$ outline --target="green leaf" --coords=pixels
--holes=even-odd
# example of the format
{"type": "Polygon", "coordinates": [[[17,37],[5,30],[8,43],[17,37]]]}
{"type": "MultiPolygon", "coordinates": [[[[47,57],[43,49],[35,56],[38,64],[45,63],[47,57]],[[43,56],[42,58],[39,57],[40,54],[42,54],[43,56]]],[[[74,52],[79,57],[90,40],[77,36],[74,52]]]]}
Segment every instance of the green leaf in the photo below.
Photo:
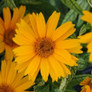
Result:
{"type": "MultiPolygon", "coordinates": [[[[77,1],[81,3],[80,8],[81,6],[82,10],[89,10],[90,8],[89,4],[88,4],[87,0],[79,0],[77,1]]],[[[76,26],[79,27],[84,23],[82,22],[84,22],[81,18],[82,15],[80,15],[79,14],[78,19],[76,26]]]]}
{"type": "Polygon", "coordinates": [[[23,4],[35,4],[33,5],[37,4],[41,4],[41,1],[29,0],[20,0],[19,2],[23,4]]]}
{"type": "Polygon", "coordinates": [[[16,7],[15,2],[14,4],[14,0],[4,0],[4,3],[9,7],[12,9],[16,7]]]}
{"type": "Polygon", "coordinates": [[[34,87],[34,91],[37,92],[49,92],[49,85],[45,85],[43,86],[38,86],[34,87]]]}
{"type": "Polygon", "coordinates": [[[61,2],[65,4],[65,5],[71,9],[75,10],[77,13],[82,14],[82,10],[80,6],[79,6],[75,0],[61,0],[61,2]]]}
{"type": "Polygon", "coordinates": [[[62,22],[62,24],[68,21],[74,21],[77,17],[77,13],[75,12],[73,11],[75,10],[70,10],[66,15],[62,22]]]}
{"type": "Polygon", "coordinates": [[[88,0],[88,2],[92,8],[92,0],[88,0]]]}
{"type": "Polygon", "coordinates": [[[30,2],[30,0],[27,1],[27,3],[22,2],[26,0],[21,1],[23,0],[20,0],[19,3],[20,4],[25,4],[27,9],[26,8],[26,13],[30,13],[34,12],[37,13],[42,12],[44,15],[47,21],[48,17],[52,14],[52,12],[56,10],[56,11],[60,11],[57,9],[49,3],[47,2],[42,2],[38,4],[34,4],[30,2]],[[29,2],[28,3],[28,1],[29,1],[29,2]]]}
{"type": "Polygon", "coordinates": [[[81,27],[79,32],[79,36],[85,33],[86,33],[87,30],[91,29],[91,27],[89,23],[88,23],[86,24],[85,24],[81,27]]]}
{"type": "Polygon", "coordinates": [[[65,92],[76,92],[74,88],[74,86],[78,85],[87,77],[91,77],[92,79],[92,75],[88,74],[84,74],[80,75],[75,75],[69,83],[67,87],[65,92]]]}
{"type": "MultiPolygon", "coordinates": [[[[62,23],[62,24],[68,21],[75,21],[78,15],[77,11],[76,13],[72,8],[66,15],[64,18],[63,22],[62,23]]],[[[78,0],[77,2],[80,7],[83,2],[83,0],[78,0]]]]}

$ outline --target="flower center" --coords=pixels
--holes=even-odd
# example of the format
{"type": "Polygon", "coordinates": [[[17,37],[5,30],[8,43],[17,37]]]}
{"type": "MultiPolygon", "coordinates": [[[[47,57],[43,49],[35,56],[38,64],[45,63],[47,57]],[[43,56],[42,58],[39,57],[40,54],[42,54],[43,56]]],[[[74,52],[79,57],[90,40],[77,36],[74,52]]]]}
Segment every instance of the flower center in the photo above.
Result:
{"type": "Polygon", "coordinates": [[[8,86],[4,85],[0,85],[0,92],[14,92],[14,90],[8,86]]]}
{"type": "Polygon", "coordinates": [[[40,39],[36,39],[38,40],[35,42],[35,47],[34,45],[36,54],[40,55],[39,56],[47,58],[49,56],[53,54],[55,45],[53,41],[51,39],[44,38],[40,39]]]}
{"type": "Polygon", "coordinates": [[[9,31],[6,31],[4,35],[4,42],[8,45],[12,47],[16,45],[13,41],[12,38],[14,37],[15,33],[15,31],[13,30],[9,31]]]}

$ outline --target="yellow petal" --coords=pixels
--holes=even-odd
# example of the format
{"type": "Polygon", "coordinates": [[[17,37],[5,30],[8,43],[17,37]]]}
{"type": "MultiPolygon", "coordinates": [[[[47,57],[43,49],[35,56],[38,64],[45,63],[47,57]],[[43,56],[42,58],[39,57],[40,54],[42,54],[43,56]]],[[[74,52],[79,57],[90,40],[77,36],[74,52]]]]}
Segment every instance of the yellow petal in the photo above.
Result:
{"type": "Polygon", "coordinates": [[[13,59],[13,55],[14,57],[13,53],[12,48],[6,45],[5,46],[5,60],[6,60],[12,61],[13,59]]]}
{"type": "Polygon", "coordinates": [[[91,24],[92,26],[92,13],[88,11],[84,10],[86,11],[83,11],[83,15],[84,14],[81,18],[83,20],[91,24]]]}
{"type": "Polygon", "coordinates": [[[25,14],[26,8],[25,6],[21,5],[19,8],[19,19],[23,18],[24,14],[25,14]]]}
{"type": "Polygon", "coordinates": [[[4,35],[5,30],[3,24],[0,23],[0,35],[4,35]]]}
{"type": "Polygon", "coordinates": [[[82,46],[79,45],[79,46],[69,49],[66,49],[71,53],[75,53],[76,54],[83,53],[83,51],[81,51],[82,46]]]}
{"type": "Polygon", "coordinates": [[[17,72],[21,72],[25,70],[28,66],[30,62],[25,62],[17,64],[16,69],[17,70],[19,71],[17,72]]]}
{"type": "Polygon", "coordinates": [[[3,8],[3,16],[5,24],[5,28],[6,30],[9,29],[10,24],[11,20],[11,13],[9,8],[7,7],[8,8],[3,8]]]}
{"type": "Polygon", "coordinates": [[[31,45],[27,46],[29,45],[25,46],[22,46],[18,47],[13,50],[15,54],[15,55],[19,56],[23,56],[31,54],[30,55],[30,56],[34,56],[35,54],[34,55],[35,51],[34,53],[34,47],[31,45]]]}
{"type": "Polygon", "coordinates": [[[60,53],[60,50],[57,50],[54,54],[53,53],[54,57],[62,63],[66,64],[70,66],[77,66],[77,62],[76,64],[75,60],[73,60],[71,55],[70,55],[68,51],[64,50],[63,49],[60,53]]]}
{"type": "Polygon", "coordinates": [[[0,42],[0,53],[2,53],[4,51],[5,47],[5,46],[4,42],[0,42]]]}
{"type": "Polygon", "coordinates": [[[49,72],[49,67],[48,60],[46,58],[42,58],[41,63],[40,69],[43,80],[47,81],[48,80],[49,72]]]}
{"type": "Polygon", "coordinates": [[[92,61],[92,53],[90,53],[89,60],[91,63],[92,61]]]}
{"type": "Polygon", "coordinates": [[[58,24],[59,18],[60,17],[60,13],[57,13],[55,10],[49,18],[47,22],[47,32],[46,36],[49,37],[51,37],[52,33],[55,31],[58,24]]]}
{"type": "Polygon", "coordinates": [[[18,34],[21,33],[23,35],[27,38],[31,40],[31,39],[35,37],[35,35],[33,31],[29,25],[23,20],[21,18],[21,22],[18,24],[17,25],[19,29],[20,30],[15,32],[18,34]]]}
{"type": "Polygon", "coordinates": [[[22,92],[26,89],[27,89],[33,85],[34,83],[32,81],[28,81],[23,84],[19,86],[14,90],[17,92],[22,92]]]}
{"type": "Polygon", "coordinates": [[[0,22],[4,28],[4,22],[0,16],[0,22]]]}
{"type": "Polygon", "coordinates": [[[90,33],[86,33],[85,35],[77,37],[80,38],[80,42],[83,43],[87,43],[91,41],[92,41],[92,32],[88,32],[90,33]]]}
{"type": "Polygon", "coordinates": [[[65,64],[61,63],[60,63],[66,73],[66,74],[70,74],[71,76],[71,72],[70,71],[65,64]]]}
{"type": "Polygon", "coordinates": [[[92,41],[87,45],[88,51],[88,52],[92,52],[92,41]]]}
{"type": "Polygon", "coordinates": [[[12,30],[15,29],[16,24],[18,21],[19,16],[19,12],[18,8],[14,8],[13,16],[11,22],[11,28],[12,30]]]}
{"type": "Polygon", "coordinates": [[[7,76],[6,80],[7,78],[7,83],[10,84],[14,83],[12,82],[15,81],[16,76],[16,72],[15,67],[16,66],[15,62],[11,62],[10,60],[11,65],[9,64],[9,60],[7,66],[7,72],[6,70],[7,75],[6,78],[7,76]]]}
{"type": "Polygon", "coordinates": [[[1,72],[2,82],[5,83],[5,79],[6,75],[5,77],[6,71],[6,61],[2,61],[1,64],[1,72]]]}
{"type": "MultiPolygon", "coordinates": [[[[31,61],[30,59],[30,63],[25,72],[25,75],[30,73],[32,75],[29,77],[34,77],[33,76],[37,70],[39,66],[41,61],[41,57],[37,56],[35,56],[31,61]]],[[[30,79],[32,78],[30,78],[28,78],[30,79]]],[[[34,79],[32,79],[32,80],[33,80],[34,79]]]]}
{"type": "Polygon", "coordinates": [[[27,24],[27,23],[24,22],[20,25],[18,25],[22,28],[17,29],[16,32],[17,33],[13,39],[13,41],[19,45],[24,45],[33,44],[34,41],[35,43],[35,39],[32,34],[33,33],[31,29],[27,24]],[[27,30],[26,31],[26,29],[27,29],[27,30]]]}
{"type": "Polygon", "coordinates": [[[36,22],[37,15],[34,13],[33,13],[29,15],[30,19],[30,23],[28,24],[32,23],[31,24],[32,29],[37,37],[39,36],[37,29],[37,20],[36,22]]]}
{"type": "Polygon", "coordinates": [[[77,39],[67,39],[69,40],[57,41],[56,41],[55,45],[56,43],[56,48],[60,48],[69,49],[79,46],[80,46],[79,40],[77,39]]]}
{"type": "Polygon", "coordinates": [[[44,17],[42,13],[40,13],[37,17],[36,22],[37,20],[37,27],[38,33],[41,38],[44,37],[45,37],[46,33],[46,26],[44,17]]]}
{"type": "Polygon", "coordinates": [[[67,22],[63,24],[54,31],[53,32],[52,38],[54,41],[60,38],[60,40],[62,40],[66,38],[75,32],[74,26],[76,25],[72,24],[72,22],[67,22]]]}
{"type": "Polygon", "coordinates": [[[53,56],[51,56],[47,59],[49,60],[50,70],[50,74],[52,78],[52,81],[57,81],[59,77],[60,79],[61,75],[62,77],[66,77],[66,72],[65,74],[64,69],[59,63],[53,56]],[[53,75],[52,71],[53,72],[54,70],[54,77],[53,75]]]}

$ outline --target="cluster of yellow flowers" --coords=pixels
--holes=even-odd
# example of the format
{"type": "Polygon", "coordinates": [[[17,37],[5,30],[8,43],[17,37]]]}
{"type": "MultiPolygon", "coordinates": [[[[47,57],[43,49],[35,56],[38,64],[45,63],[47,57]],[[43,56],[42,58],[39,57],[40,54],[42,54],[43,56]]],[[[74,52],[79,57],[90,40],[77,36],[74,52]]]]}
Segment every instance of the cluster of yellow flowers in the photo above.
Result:
{"type": "MultiPolygon", "coordinates": [[[[58,78],[62,77],[66,77],[68,73],[69,74],[71,75],[71,73],[67,66],[78,66],[77,62],[79,58],[77,58],[72,54],[70,53],[78,54],[82,53],[81,48],[83,47],[79,44],[82,43],[89,43],[87,47],[89,52],[91,53],[90,56],[89,60],[92,61],[92,32],[89,33],[79,37],[81,39],[75,39],[67,38],[71,35],[77,30],[73,27],[76,26],[70,21],[67,22],[63,24],[59,27],[57,28],[58,23],[60,15],[61,14],[55,11],[54,11],[46,23],[43,15],[40,11],[39,15],[38,13],[26,14],[28,15],[24,16],[26,10],[25,6],[20,6],[20,8],[14,8],[13,16],[11,16],[11,13],[9,8],[8,7],[3,9],[3,21],[1,17],[0,20],[0,53],[4,52],[5,50],[5,60],[1,62],[0,82],[0,92],[26,92],[25,90],[34,84],[34,82],[39,72],[40,71],[42,78],[45,82],[49,79],[48,78],[49,74],[53,82],[58,80],[58,78]],[[15,59],[14,61],[12,60],[15,59]],[[27,77],[22,77],[25,76],[27,77]]],[[[84,15],[83,15],[82,19],[92,24],[92,13],[91,13],[87,11],[83,11],[84,15]]],[[[83,83],[80,84],[82,85],[87,85],[85,86],[84,86],[82,92],[91,92],[92,90],[92,79],[90,79],[90,85],[89,82],[83,83]],[[89,89],[85,88],[89,87],[89,89]],[[91,91],[86,91],[89,90],[91,91]]]]}

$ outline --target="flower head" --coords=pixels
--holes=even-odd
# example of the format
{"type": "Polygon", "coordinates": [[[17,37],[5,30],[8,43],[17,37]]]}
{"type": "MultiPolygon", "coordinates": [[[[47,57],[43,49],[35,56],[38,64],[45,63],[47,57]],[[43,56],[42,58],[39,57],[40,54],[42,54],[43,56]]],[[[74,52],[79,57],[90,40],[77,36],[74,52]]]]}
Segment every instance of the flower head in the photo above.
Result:
{"type": "Polygon", "coordinates": [[[86,79],[79,84],[82,86],[83,86],[81,92],[92,92],[92,78],[86,77],[86,79]]]}
{"type": "Polygon", "coordinates": [[[13,58],[13,54],[12,49],[16,47],[17,45],[13,42],[12,38],[13,38],[15,34],[16,22],[17,24],[24,15],[25,11],[25,6],[20,6],[19,10],[18,8],[14,8],[13,16],[11,18],[11,13],[9,8],[8,7],[4,8],[3,9],[3,16],[4,20],[3,21],[0,17],[0,53],[2,53],[5,49],[5,59],[8,60],[12,60],[13,58]]]}
{"type": "Polygon", "coordinates": [[[67,22],[60,26],[61,27],[56,28],[59,20],[60,14],[55,11],[50,17],[47,22],[46,24],[45,21],[44,17],[42,13],[36,14],[34,13],[30,14],[29,18],[31,25],[31,26],[28,24],[23,20],[21,20],[21,22],[17,24],[18,28],[17,30],[16,28],[16,34],[14,38],[13,39],[14,42],[20,46],[18,47],[13,50],[16,56],[15,60],[17,63],[17,69],[21,72],[22,70],[26,70],[25,71],[24,75],[29,74],[29,79],[31,79],[35,80],[36,77],[39,71],[40,70],[43,80],[47,81],[48,80],[48,76],[50,75],[52,79],[52,81],[57,81],[62,75],[62,77],[66,77],[67,74],[71,74],[70,70],[68,68],[66,65],[73,66],[77,66],[76,60],[77,61],[78,59],[74,56],[69,53],[81,53],[83,52],[79,49],[83,48],[81,47],[78,39],[67,39],[67,37],[68,37],[75,32],[74,24],[71,23],[73,22],[67,22]]]}
{"type": "Polygon", "coordinates": [[[16,67],[16,63],[14,62],[8,61],[6,62],[5,60],[1,62],[1,66],[0,77],[0,92],[26,92],[28,91],[24,91],[33,85],[34,83],[30,80],[29,82],[28,77],[29,76],[23,77],[23,71],[22,73],[18,73],[15,68],[16,67]]]}
{"type": "MultiPolygon", "coordinates": [[[[92,32],[88,32],[90,33],[86,33],[85,35],[79,36],[81,44],[82,43],[88,43],[87,47],[88,49],[88,53],[90,53],[89,60],[90,61],[92,62],[92,32]]],[[[92,25],[92,13],[88,11],[83,11],[84,15],[82,16],[82,20],[86,21],[92,25]]]]}

